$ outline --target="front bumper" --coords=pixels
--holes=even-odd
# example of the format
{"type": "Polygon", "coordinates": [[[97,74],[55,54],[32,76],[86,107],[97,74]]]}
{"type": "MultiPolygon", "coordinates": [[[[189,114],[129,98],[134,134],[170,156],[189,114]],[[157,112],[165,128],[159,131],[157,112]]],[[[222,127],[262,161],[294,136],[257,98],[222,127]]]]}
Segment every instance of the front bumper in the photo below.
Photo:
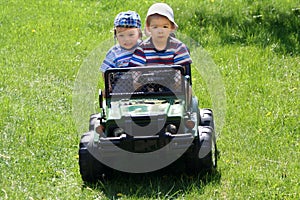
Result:
{"type": "Polygon", "coordinates": [[[121,171],[133,173],[143,173],[157,170],[165,167],[177,160],[190,148],[194,141],[194,137],[192,133],[177,134],[160,136],[156,135],[152,136],[140,136],[130,137],[123,135],[119,137],[101,137],[96,133],[94,133],[94,139],[89,142],[87,146],[88,150],[97,160],[111,168],[121,171]]]}
{"type": "Polygon", "coordinates": [[[166,134],[161,136],[157,135],[151,136],[139,136],[129,137],[124,134],[119,137],[100,137],[98,141],[98,147],[103,153],[112,155],[110,154],[119,153],[120,149],[136,153],[146,153],[155,151],[159,150],[163,148],[167,151],[187,149],[191,146],[194,138],[191,133],[186,133],[184,134],[166,134]]]}

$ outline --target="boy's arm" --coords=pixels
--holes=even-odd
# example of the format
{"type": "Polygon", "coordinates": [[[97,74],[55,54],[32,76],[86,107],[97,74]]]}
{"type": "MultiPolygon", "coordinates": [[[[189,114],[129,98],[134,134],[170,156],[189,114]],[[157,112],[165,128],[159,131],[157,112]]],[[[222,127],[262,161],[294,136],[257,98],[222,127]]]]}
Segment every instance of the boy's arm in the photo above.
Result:
{"type": "Polygon", "coordinates": [[[181,43],[181,44],[178,48],[176,54],[174,58],[174,64],[183,66],[184,68],[184,74],[190,76],[190,83],[192,86],[191,71],[191,66],[192,60],[190,56],[189,50],[187,48],[185,44],[181,43]]]}
{"type": "Polygon", "coordinates": [[[130,61],[128,66],[130,67],[141,66],[146,64],[146,58],[143,48],[139,46],[138,48],[137,46],[137,48],[133,54],[133,55],[130,61]]]}
{"type": "MultiPolygon", "coordinates": [[[[105,75],[104,75],[106,70],[110,68],[114,68],[115,66],[114,59],[115,61],[115,55],[112,50],[111,48],[107,53],[105,59],[104,58],[103,62],[100,67],[100,71],[102,71],[102,77],[105,83],[105,75]]],[[[110,82],[109,84],[109,91],[111,91],[110,82]]],[[[106,92],[104,92],[104,98],[106,98],[106,92]]]]}
{"type": "Polygon", "coordinates": [[[188,66],[192,63],[192,59],[191,58],[188,50],[186,46],[182,43],[183,44],[179,46],[176,51],[174,59],[174,64],[177,65],[188,66]]]}
{"type": "Polygon", "coordinates": [[[106,55],[105,59],[104,59],[102,64],[100,68],[100,70],[104,73],[107,69],[116,67],[114,62],[115,58],[116,57],[114,53],[110,50],[106,55]]]}

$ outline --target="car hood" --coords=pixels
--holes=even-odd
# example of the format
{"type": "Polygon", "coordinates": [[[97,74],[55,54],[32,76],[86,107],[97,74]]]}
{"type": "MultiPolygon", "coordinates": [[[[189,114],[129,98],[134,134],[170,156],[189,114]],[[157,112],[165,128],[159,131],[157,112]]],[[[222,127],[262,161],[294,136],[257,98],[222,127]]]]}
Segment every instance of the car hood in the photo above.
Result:
{"type": "Polygon", "coordinates": [[[111,107],[108,113],[108,118],[111,119],[119,119],[122,117],[128,117],[155,116],[161,115],[174,116],[182,116],[184,109],[184,104],[182,100],[177,100],[171,103],[169,101],[165,100],[149,99],[151,100],[122,100],[115,102],[111,102],[111,107]]]}

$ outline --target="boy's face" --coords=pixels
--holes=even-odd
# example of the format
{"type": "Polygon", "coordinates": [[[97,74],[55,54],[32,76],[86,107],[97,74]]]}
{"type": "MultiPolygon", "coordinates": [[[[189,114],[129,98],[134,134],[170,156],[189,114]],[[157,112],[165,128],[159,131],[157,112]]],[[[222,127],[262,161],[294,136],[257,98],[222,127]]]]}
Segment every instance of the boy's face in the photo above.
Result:
{"type": "Polygon", "coordinates": [[[140,35],[138,29],[136,28],[129,28],[117,27],[116,30],[116,37],[120,46],[126,49],[131,49],[136,45],[140,35]]]}
{"type": "Polygon", "coordinates": [[[151,33],[152,39],[155,45],[159,44],[162,45],[166,45],[167,41],[168,38],[171,32],[174,31],[174,27],[172,23],[165,17],[161,16],[151,16],[147,29],[147,31],[151,33]]]}

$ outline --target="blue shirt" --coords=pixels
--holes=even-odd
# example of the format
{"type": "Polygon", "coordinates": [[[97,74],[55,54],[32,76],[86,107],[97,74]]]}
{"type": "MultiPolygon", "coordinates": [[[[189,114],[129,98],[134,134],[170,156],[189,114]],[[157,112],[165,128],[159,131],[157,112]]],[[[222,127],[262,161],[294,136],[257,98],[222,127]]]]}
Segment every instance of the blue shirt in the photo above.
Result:
{"type": "Polygon", "coordinates": [[[119,68],[128,67],[129,61],[130,61],[135,50],[138,44],[131,49],[126,49],[122,48],[118,43],[117,45],[115,45],[108,51],[104,60],[100,68],[101,71],[104,72],[108,69],[111,68],[119,68]]]}

